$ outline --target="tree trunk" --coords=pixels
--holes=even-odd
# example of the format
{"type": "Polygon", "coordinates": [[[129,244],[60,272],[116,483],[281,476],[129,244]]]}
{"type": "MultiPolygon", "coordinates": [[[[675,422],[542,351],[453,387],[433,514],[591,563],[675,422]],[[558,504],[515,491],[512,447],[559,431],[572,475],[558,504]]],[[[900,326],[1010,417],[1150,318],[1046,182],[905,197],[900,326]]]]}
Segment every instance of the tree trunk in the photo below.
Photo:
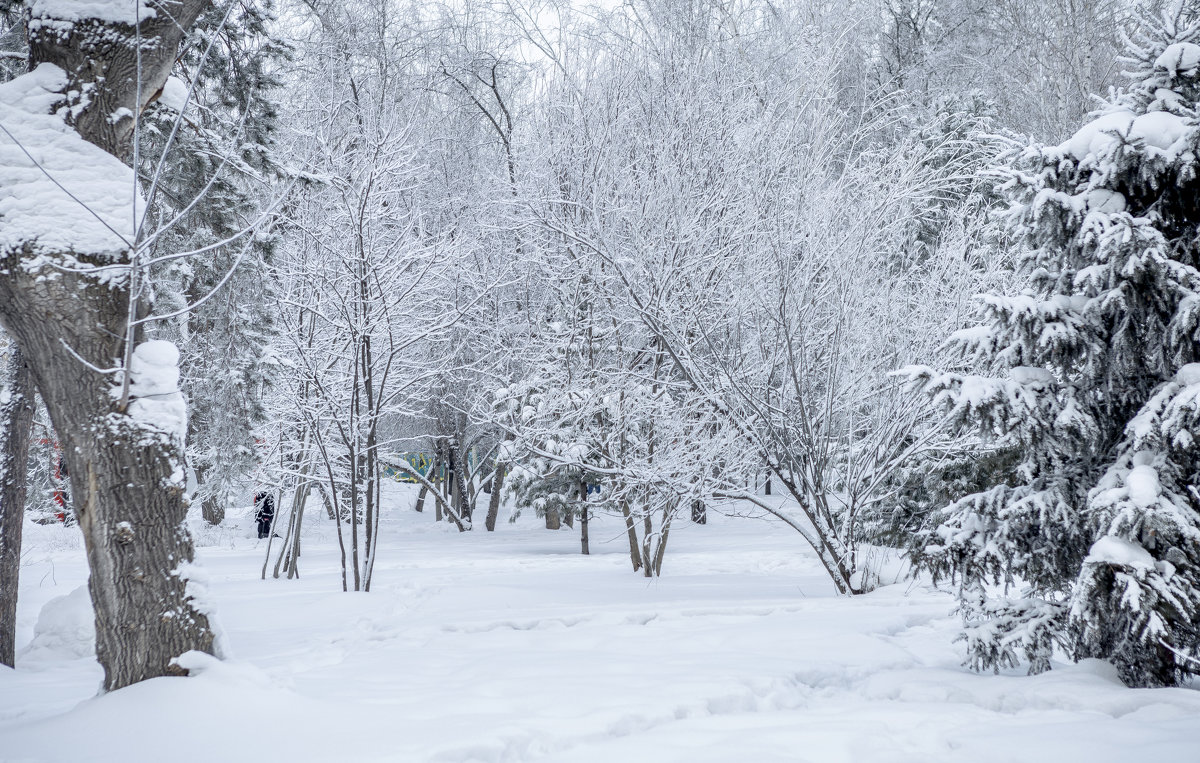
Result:
{"type": "Polygon", "coordinates": [[[66,272],[48,282],[11,263],[0,262],[9,275],[0,279],[0,318],[20,343],[60,439],[69,474],[76,515],[83,535],[90,569],[89,588],[96,615],[97,657],[105,671],[104,688],[111,690],[157,676],[186,674],[171,661],[189,650],[213,651],[213,635],[206,615],[197,609],[186,590],[186,570],[194,557],[191,537],[185,523],[188,508],[183,477],[185,464],[182,439],[122,411],[109,378],[86,367],[65,348],[70,346],[98,367],[120,357],[125,308],[116,297],[127,294],[107,283],[98,289],[76,273],[66,272]]]}
{"type": "Polygon", "coordinates": [[[561,519],[557,509],[548,505],[544,512],[545,524],[546,529],[555,530],[559,530],[561,527],[561,519]]]}
{"type": "Polygon", "coordinates": [[[424,505],[428,492],[428,488],[422,485],[419,491],[415,506],[415,512],[423,512],[424,505]]]}
{"type": "Polygon", "coordinates": [[[223,522],[226,513],[223,500],[216,496],[209,496],[204,498],[201,505],[202,515],[203,519],[210,525],[218,525],[223,522]]]}
{"type": "Polygon", "coordinates": [[[706,505],[704,501],[700,499],[694,499],[691,505],[691,518],[694,523],[699,524],[707,524],[707,514],[706,505]]]}
{"type": "Polygon", "coordinates": [[[32,376],[19,351],[13,347],[7,375],[7,397],[0,402],[0,493],[0,664],[15,667],[15,634],[22,527],[26,499],[28,450],[35,410],[32,376]]]}
{"type": "Polygon", "coordinates": [[[494,531],[500,506],[501,496],[507,470],[504,464],[497,462],[495,475],[492,480],[488,509],[485,521],[485,526],[488,532],[494,531]]]}
{"type": "Polygon", "coordinates": [[[588,497],[587,482],[581,481],[579,486],[581,507],[580,514],[581,536],[581,554],[590,556],[589,537],[589,529],[588,525],[589,521],[588,505],[587,501],[588,497]]]}
{"type": "MultiPolygon", "coordinates": [[[[97,657],[105,672],[104,686],[108,691],[156,676],[186,674],[173,660],[189,650],[212,651],[214,637],[207,618],[187,593],[187,568],[193,559],[193,544],[186,525],[185,458],[180,427],[147,413],[154,400],[127,400],[131,368],[111,368],[133,352],[131,285],[145,274],[136,269],[132,251],[98,245],[85,251],[49,248],[33,232],[23,244],[0,252],[0,322],[17,341],[60,437],[90,569],[89,588],[96,615],[97,657]]],[[[133,137],[133,119],[163,87],[183,37],[210,0],[159,0],[154,16],[142,22],[136,36],[128,24],[85,17],[63,25],[51,17],[30,26],[30,66],[51,63],[67,74],[64,104],[70,92],[88,94],[69,113],[69,122],[85,141],[118,158],[126,156],[133,137]]],[[[55,10],[48,5],[37,12],[46,17],[55,10]]]]}
{"type": "MultiPolygon", "coordinates": [[[[492,482],[487,515],[485,524],[487,531],[494,531],[498,515],[504,483],[506,478],[507,468],[505,463],[497,459],[495,467],[495,472],[492,482]]],[[[505,442],[511,441],[514,437],[510,434],[505,436],[505,442]]]]}
{"type": "Polygon", "coordinates": [[[627,537],[630,550],[630,557],[634,572],[637,572],[642,567],[643,561],[640,551],[640,544],[637,537],[635,521],[629,506],[628,498],[622,498],[620,503],[627,530],[627,537]]]}
{"type": "Polygon", "coordinates": [[[471,486],[471,474],[467,449],[460,447],[455,450],[454,460],[457,466],[457,472],[458,478],[455,483],[455,499],[457,503],[456,510],[460,518],[469,523],[473,523],[474,505],[473,496],[475,492],[471,486]]]}
{"type": "Polygon", "coordinates": [[[218,525],[223,522],[226,514],[225,505],[225,495],[207,494],[203,487],[206,483],[208,474],[197,468],[196,473],[197,482],[200,488],[199,492],[206,495],[201,499],[201,512],[203,520],[211,525],[218,525]]]}

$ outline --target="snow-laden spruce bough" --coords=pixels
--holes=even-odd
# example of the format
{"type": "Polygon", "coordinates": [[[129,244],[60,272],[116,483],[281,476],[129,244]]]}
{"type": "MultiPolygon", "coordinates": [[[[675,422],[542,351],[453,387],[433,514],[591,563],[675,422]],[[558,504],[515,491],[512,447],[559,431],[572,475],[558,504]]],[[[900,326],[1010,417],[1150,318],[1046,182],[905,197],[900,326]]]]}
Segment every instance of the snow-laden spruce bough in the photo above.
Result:
{"type": "Polygon", "coordinates": [[[1130,686],[1167,686],[1200,671],[1200,368],[1200,68],[1200,25],[1169,14],[1160,24],[1143,27],[1128,49],[1130,82],[1069,140],[1057,146],[1031,146],[1012,155],[1003,190],[1011,203],[1006,216],[1020,254],[1021,291],[981,296],[982,323],[950,338],[980,374],[909,368],[906,375],[949,413],[961,430],[977,430],[999,451],[1011,454],[1007,467],[985,476],[986,488],[951,504],[918,542],[918,566],[957,583],[971,662],[978,668],[1003,668],[1026,658],[1032,672],[1045,671],[1056,646],[1075,658],[1099,657],[1112,660],[1130,686]]]}

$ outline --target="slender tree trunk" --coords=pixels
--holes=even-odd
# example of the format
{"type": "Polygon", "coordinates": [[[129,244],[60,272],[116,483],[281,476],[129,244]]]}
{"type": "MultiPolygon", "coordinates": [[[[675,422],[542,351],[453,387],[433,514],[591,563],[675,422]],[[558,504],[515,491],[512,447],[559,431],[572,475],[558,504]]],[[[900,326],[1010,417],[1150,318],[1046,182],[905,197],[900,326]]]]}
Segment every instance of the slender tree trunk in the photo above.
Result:
{"type": "Polygon", "coordinates": [[[285,567],[286,569],[287,579],[299,578],[298,562],[301,552],[301,530],[307,501],[311,491],[305,486],[295,509],[296,516],[285,567]]]}
{"type": "Polygon", "coordinates": [[[426,486],[422,485],[419,491],[415,506],[415,512],[423,512],[425,501],[428,493],[428,489],[426,486]]]}
{"type": "Polygon", "coordinates": [[[32,376],[19,351],[14,346],[7,370],[7,396],[0,401],[0,481],[0,664],[15,667],[15,634],[22,527],[26,502],[28,450],[35,410],[32,376]]]}
{"type": "Polygon", "coordinates": [[[459,516],[466,522],[473,523],[474,503],[472,499],[474,491],[470,484],[470,470],[468,454],[465,448],[459,447],[456,452],[457,472],[458,477],[456,481],[455,498],[458,504],[456,508],[459,516]]]}
{"type": "Polygon", "coordinates": [[[671,522],[678,504],[672,501],[664,509],[661,521],[661,529],[653,559],[653,570],[655,576],[660,576],[664,557],[668,539],[671,522]]]}
{"type": "MultiPolygon", "coordinates": [[[[494,531],[500,506],[501,498],[507,472],[507,464],[497,458],[489,499],[489,503],[485,526],[488,531],[494,531]]],[[[513,436],[509,433],[505,438],[506,442],[512,441],[513,436]]]]}
{"type": "Polygon", "coordinates": [[[589,529],[588,525],[589,521],[588,496],[587,485],[586,481],[581,480],[579,488],[581,509],[580,514],[581,538],[581,553],[584,555],[590,555],[589,539],[589,529]]]}
{"type": "MultiPolygon", "coordinates": [[[[443,440],[439,439],[435,444],[435,449],[433,467],[433,477],[441,480],[439,485],[441,497],[444,499],[448,493],[447,488],[447,481],[449,478],[449,470],[446,463],[445,456],[445,445],[443,440]]],[[[440,522],[443,520],[443,501],[439,500],[435,502],[435,521],[440,522]]]]}
{"type": "Polygon", "coordinates": [[[637,572],[642,566],[643,562],[640,550],[640,544],[637,535],[635,521],[629,506],[628,498],[622,498],[620,503],[627,530],[627,537],[630,550],[630,557],[634,572],[637,572]]]}

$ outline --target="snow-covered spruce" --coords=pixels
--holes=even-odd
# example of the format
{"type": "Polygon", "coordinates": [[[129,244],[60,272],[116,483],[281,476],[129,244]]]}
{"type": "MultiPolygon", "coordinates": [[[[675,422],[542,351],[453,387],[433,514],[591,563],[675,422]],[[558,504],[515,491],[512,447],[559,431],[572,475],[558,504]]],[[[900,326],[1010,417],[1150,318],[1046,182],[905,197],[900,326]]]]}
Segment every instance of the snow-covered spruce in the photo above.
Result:
{"type": "Polygon", "coordinates": [[[1019,260],[1025,286],[1018,294],[986,294],[981,301],[982,323],[951,337],[981,374],[941,373],[928,368],[907,368],[909,378],[944,407],[960,430],[976,430],[1019,455],[1014,467],[989,475],[989,486],[944,508],[917,559],[937,576],[957,577],[971,658],[977,669],[1014,664],[1021,650],[1034,672],[1046,669],[1056,643],[1074,658],[1110,658],[1130,685],[1169,685],[1200,670],[1194,658],[1200,651],[1200,497],[1195,488],[1200,466],[1195,436],[1198,420],[1200,300],[1197,236],[1200,227],[1197,107],[1200,100],[1200,26],[1169,17],[1143,26],[1128,49],[1131,85],[1112,97],[1087,125],[1060,146],[1032,146],[1013,155],[1007,172],[1008,222],[1028,251],[1019,260]],[[997,598],[988,590],[999,583],[1012,598],[997,598]]]}

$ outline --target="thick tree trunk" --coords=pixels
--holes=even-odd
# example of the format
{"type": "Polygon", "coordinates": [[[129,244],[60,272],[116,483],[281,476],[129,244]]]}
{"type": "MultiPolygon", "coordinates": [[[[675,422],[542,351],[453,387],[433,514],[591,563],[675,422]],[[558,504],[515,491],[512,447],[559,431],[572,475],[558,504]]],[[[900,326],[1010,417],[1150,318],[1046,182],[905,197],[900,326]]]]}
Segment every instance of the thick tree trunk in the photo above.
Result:
{"type": "Polygon", "coordinates": [[[121,356],[125,309],[118,289],[66,272],[54,279],[43,279],[11,262],[0,262],[10,275],[0,279],[0,318],[20,344],[60,439],[69,474],[76,515],[84,537],[90,571],[89,587],[96,615],[97,656],[105,671],[105,687],[110,690],[152,677],[186,673],[170,661],[188,650],[213,651],[213,635],[206,616],[196,609],[186,591],[186,568],[193,560],[192,541],[185,522],[188,507],[184,487],[184,452],[179,438],[152,427],[121,410],[110,378],[89,368],[66,349],[68,345],[98,368],[121,356]]]}
{"type": "Polygon", "coordinates": [[[0,503],[0,664],[15,667],[15,633],[22,527],[26,499],[28,450],[35,410],[32,376],[19,351],[13,347],[7,375],[7,396],[0,400],[0,503]]]}
{"type": "MultiPolygon", "coordinates": [[[[201,511],[203,519],[210,525],[218,525],[224,521],[225,515],[225,503],[223,496],[211,495],[205,496],[201,501],[201,511]]],[[[196,473],[197,481],[201,488],[200,492],[204,494],[203,486],[207,480],[207,474],[197,468],[196,473]]]]}
{"type": "Polygon", "coordinates": [[[559,530],[561,527],[561,519],[559,513],[556,508],[549,506],[545,509],[544,516],[546,529],[555,530],[559,530]]]}
{"type": "MultiPolygon", "coordinates": [[[[187,569],[193,558],[192,540],[186,526],[185,465],[182,437],[171,425],[159,426],[122,402],[122,371],[113,368],[129,355],[130,287],[136,276],[130,251],[67,251],[49,248],[35,239],[0,252],[0,321],[20,346],[61,442],[90,569],[89,588],[96,615],[97,656],[105,671],[104,688],[112,690],[155,676],[186,674],[172,660],[189,650],[213,651],[213,634],[206,615],[197,608],[187,591],[187,569]]],[[[73,93],[87,94],[69,112],[69,120],[84,140],[117,157],[126,157],[132,141],[134,119],[163,86],[185,34],[210,0],[159,0],[136,34],[129,24],[87,17],[54,19],[58,7],[47,3],[32,10],[43,23],[30,24],[30,65],[56,64],[68,77],[64,101],[73,93]]]]}
{"type": "Polygon", "coordinates": [[[222,523],[225,517],[225,510],[224,503],[218,496],[208,496],[202,500],[201,508],[203,518],[209,525],[218,525],[222,523]]]}

